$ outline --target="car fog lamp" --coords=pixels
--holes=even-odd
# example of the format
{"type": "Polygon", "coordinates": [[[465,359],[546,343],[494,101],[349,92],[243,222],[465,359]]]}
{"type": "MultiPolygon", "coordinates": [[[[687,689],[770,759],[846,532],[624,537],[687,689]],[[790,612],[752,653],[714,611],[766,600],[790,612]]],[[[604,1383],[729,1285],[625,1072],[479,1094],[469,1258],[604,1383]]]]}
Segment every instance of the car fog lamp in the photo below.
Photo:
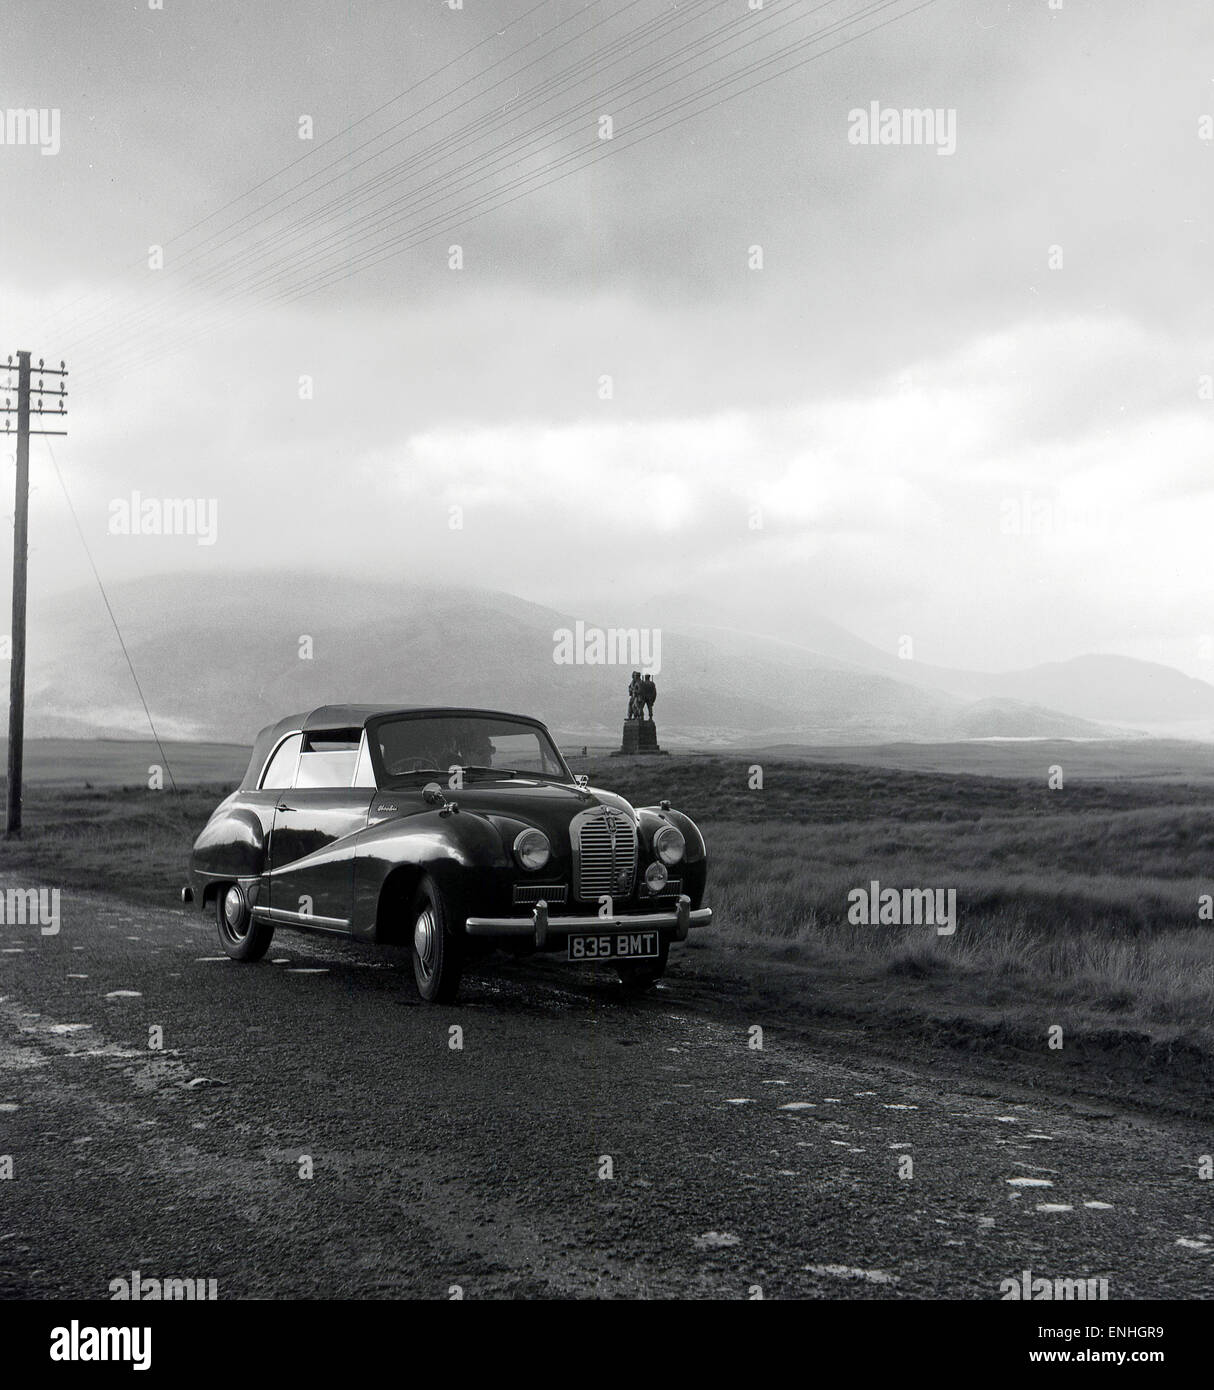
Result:
{"type": "Polygon", "coordinates": [[[650,865],[646,870],[645,879],[649,894],[658,894],[664,889],[668,881],[668,874],[664,865],[659,862],[650,865]]]}

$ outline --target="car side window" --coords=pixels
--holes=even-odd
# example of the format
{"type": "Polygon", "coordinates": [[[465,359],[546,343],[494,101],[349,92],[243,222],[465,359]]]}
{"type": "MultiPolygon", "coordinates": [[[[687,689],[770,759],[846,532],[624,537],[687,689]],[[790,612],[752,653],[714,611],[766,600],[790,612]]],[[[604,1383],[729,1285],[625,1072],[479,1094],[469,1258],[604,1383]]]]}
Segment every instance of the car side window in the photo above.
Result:
{"type": "Polygon", "coordinates": [[[374,772],[370,757],[368,741],[364,733],[361,742],[352,785],[357,788],[374,788],[376,784],[374,772]]]}
{"type": "Polygon", "coordinates": [[[302,734],[297,733],[286,738],[279,746],[265,771],[261,784],[261,788],[278,790],[289,788],[293,785],[296,765],[302,742],[302,734]]]}
{"type": "Polygon", "coordinates": [[[360,731],[324,731],[306,735],[295,780],[296,789],[344,789],[351,787],[359,750],[360,731]]]}

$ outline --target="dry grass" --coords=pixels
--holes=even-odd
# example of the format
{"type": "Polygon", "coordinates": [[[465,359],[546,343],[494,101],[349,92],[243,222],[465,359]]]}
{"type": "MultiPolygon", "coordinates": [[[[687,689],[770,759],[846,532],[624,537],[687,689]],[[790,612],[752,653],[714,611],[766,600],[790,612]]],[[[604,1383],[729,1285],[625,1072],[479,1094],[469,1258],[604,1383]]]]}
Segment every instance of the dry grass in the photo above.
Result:
{"type": "MultiPolygon", "coordinates": [[[[680,803],[704,827],[711,854],[710,896],[721,938],[730,945],[806,971],[818,1000],[835,992],[886,1006],[992,1017],[1042,1034],[1049,1020],[1073,1026],[1139,1029],[1169,1037],[1184,1036],[1214,1052],[1214,925],[1198,921],[1198,897],[1214,891],[1214,788],[1140,781],[1083,784],[1055,793],[1040,785],[1003,779],[892,772],[884,769],[779,765],[764,768],[764,791],[747,791],[746,764],[705,759],[699,791],[688,781],[680,803]],[[956,889],[956,934],[938,936],[931,926],[858,926],[847,921],[848,893],[876,879],[883,887],[956,889]]],[[[655,767],[638,768],[635,787],[624,786],[612,763],[602,774],[606,784],[644,799],[655,767]]]]}
{"type": "MultiPolygon", "coordinates": [[[[644,805],[666,795],[702,824],[711,856],[709,900],[717,916],[712,938],[758,980],[772,964],[798,972],[820,1006],[833,993],[875,1008],[983,1014],[1036,1029],[1048,1020],[1188,1036],[1214,1052],[1214,926],[1197,921],[1197,896],[1214,891],[1214,785],[1140,780],[1079,783],[1053,793],[1041,782],[796,762],[765,765],[763,791],[749,789],[749,759],[700,756],[641,761],[605,760],[587,765],[593,784],[610,787],[644,805]],[[937,936],[931,927],[854,926],[847,922],[847,894],[875,879],[884,887],[957,889],[958,923],[955,936],[937,936]]],[[[27,794],[25,840],[0,847],[0,880],[21,872],[69,888],[103,889],[146,903],[174,902],[193,837],[226,787],[197,785],[180,792],[36,785],[27,794]]]]}

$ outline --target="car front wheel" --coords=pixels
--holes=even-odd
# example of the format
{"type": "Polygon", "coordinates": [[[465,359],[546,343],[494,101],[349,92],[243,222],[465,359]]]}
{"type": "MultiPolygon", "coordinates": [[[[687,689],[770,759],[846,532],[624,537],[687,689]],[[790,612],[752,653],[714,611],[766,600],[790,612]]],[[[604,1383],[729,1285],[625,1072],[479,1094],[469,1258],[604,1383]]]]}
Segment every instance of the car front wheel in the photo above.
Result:
{"type": "Polygon", "coordinates": [[[244,962],[254,962],[260,960],[269,948],[274,932],[273,924],[254,920],[245,893],[238,884],[230,884],[216,895],[216,907],[219,938],[224,951],[230,958],[244,962]]]}
{"type": "Polygon", "coordinates": [[[441,893],[430,879],[425,879],[414,901],[412,916],[411,952],[418,993],[428,1002],[444,1003],[453,1001],[459,987],[463,963],[459,940],[447,905],[441,893]]]}

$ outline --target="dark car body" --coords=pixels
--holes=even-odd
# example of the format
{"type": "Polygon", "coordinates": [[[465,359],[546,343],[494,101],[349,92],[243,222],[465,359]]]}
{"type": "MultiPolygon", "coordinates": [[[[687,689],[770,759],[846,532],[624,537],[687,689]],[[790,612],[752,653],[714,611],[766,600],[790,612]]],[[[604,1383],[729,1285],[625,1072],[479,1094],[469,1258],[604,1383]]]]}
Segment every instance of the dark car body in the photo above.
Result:
{"type": "MultiPolygon", "coordinates": [[[[593,933],[609,957],[627,944],[608,940],[622,933],[652,932],[664,963],[668,944],[711,919],[703,905],[707,865],[704,841],[694,822],[665,803],[636,809],[620,796],[579,784],[539,720],[492,711],[445,707],[405,708],[340,705],[282,719],[259,733],[242,783],[214,812],[193,846],[186,897],[217,911],[223,939],[225,895],[230,894],[231,916],[258,927],[265,942],[272,927],[289,927],[370,942],[409,943],[423,887],[464,957],[489,944],[520,951],[566,951],[571,937],[593,933]],[[531,730],[547,773],[490,769],[392,770],[385,740],[450,726],[526,738],[531,730]],[[683,856],[662,884],[653,840],[667,825],[682,834],[683,856]],[[539,869],[524,868],[515,850],[522,832],[540,830],[550,846],[549,860],[539,869]]],[[[678,838],[665,831],[663,853],[678,838]]]]}

